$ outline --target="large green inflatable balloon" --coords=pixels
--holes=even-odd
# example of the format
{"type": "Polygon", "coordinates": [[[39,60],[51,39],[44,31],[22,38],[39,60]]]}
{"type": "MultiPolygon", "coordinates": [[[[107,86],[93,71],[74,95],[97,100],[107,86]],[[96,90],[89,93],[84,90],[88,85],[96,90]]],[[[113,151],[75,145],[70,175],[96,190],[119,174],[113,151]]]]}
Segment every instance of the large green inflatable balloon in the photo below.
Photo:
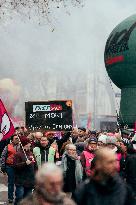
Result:
{"type": "Polygon", "coordinates": [[[122,125],[126,125],[127,124],[131,129],[134,125],[135,120],[136,122],[136,15],[133,15],[126,19],[122,22],[113,30],[108,39],[106,44],[105,51],[105,65],[109,76],[116,85],[117,86],[121,89],[121,93],[120,114],[120,118],[122,125]]]}

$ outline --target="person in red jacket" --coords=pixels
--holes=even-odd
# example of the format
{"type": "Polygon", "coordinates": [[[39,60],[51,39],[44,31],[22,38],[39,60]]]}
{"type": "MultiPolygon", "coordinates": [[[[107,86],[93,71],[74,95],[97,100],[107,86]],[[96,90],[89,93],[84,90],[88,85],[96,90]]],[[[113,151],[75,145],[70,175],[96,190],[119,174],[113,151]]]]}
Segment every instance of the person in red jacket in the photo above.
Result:
{"type": "Polygon", "coordinates": [[[13,162],[14,156],[19,149],[20,147],[19,143],[19,139],[17,135],[18,134],[14,134],[11,138],[11,143],[6,146],[3,151],[1,157],[2,161],[1,159],[1,170],[4,174],[6,171],[8,178],[8,199],[9,203],[12,203],[14,198],[14,173],[13,162]]]}
{"type": "Polygon", "coordinates": [[[84,178],[86,178],[90,176],[91,174],[91,163],[94,158],[95,154],[94,156],[94,153],[97,148],[97,139],[95,138],[90,138],[88,141],[88,143],[85,149],[82,153],[80,157],[81,163],[83,167],[84,174],[84,178]]]}

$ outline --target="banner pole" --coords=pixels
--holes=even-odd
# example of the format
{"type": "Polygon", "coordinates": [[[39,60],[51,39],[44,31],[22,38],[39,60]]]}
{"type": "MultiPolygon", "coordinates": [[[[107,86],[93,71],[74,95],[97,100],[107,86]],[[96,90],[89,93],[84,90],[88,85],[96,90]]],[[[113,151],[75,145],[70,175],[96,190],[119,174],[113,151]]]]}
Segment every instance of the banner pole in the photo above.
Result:
{"type": "Polygon", "coordinates": [[[28,158],[22,144],[19,136],[18,137],[19,141],[22,149],[26,158],[27,161],[28,159],[28,158]]]}

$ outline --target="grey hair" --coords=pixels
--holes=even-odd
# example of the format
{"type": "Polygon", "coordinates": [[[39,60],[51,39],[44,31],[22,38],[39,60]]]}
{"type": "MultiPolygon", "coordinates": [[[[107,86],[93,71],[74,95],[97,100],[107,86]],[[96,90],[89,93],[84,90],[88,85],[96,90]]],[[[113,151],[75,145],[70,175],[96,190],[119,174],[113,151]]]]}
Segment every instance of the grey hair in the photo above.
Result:
{"type": "Polygon", "coordinates": [[[71,144],[67,144],[65,148],[66,152],[69,148],[73,147],[72,148],[74,147],[76,150],[76,146],[74,144],[70,143],[71,144]]]}
{"type": "Polygon", "coordinates": [[[45,183],[47,177],[51,175],[54,175],[55,172],[55,174],[58,173],[63,176],[63,172],[62,171],[58,166],[53,163],[46,163],[44,164],[43,164],[36,174],[36,183],[41,184],[44,182],[45,183]]]}
{"type": "Polygon", "coordinates": [[[38,135],[40,135],[42,138],[43,134],[42,132],[35,132],[35,136],[38,135]]]}

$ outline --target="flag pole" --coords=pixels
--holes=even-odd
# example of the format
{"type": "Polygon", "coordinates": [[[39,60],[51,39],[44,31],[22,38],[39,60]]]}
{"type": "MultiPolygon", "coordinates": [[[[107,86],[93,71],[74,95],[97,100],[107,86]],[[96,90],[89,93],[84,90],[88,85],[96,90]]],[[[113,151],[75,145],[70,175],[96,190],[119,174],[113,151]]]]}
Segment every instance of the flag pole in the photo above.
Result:
{"type": "Polygon", "coordinates": [[[28,158],[22,144],[19,136],[18,137],[19,141],[22,149],[26,158],[27,161],[28,159],[28,158]]]}

